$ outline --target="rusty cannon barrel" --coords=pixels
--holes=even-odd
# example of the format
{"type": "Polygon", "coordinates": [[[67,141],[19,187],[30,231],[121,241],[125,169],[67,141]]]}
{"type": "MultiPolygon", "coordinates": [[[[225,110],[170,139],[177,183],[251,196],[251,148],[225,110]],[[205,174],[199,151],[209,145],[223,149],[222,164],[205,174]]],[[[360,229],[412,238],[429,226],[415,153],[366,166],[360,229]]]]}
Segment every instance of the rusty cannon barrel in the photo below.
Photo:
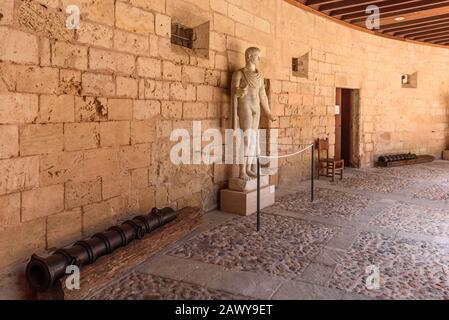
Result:
{"type": "Polygon", "coordinates": [[[125,246],[137,239],[142,239],[145,235],[170,222],[177,218],[177,212],[170,208],[166,208],[160,209],[154,208],[147,216],[141,215],[125,222],[121,225],[112,227],[104,232],[93,235],[90,239],[79,241],[74,244],[70,247],[57,250],[47,257],[43,258],[33,254],[26,268],[26,278],[31,289],[37,292],[44,292],[52,288],[56,281],[65,276],[67,267],[73,265],[80,267],[94,263],[98,258],[112,253],[117,249],[125,246]]]}
{"type": "Polygon", "coordinates": [[[379,157],[378,160],[379,163],[385,164],[393,162],[409,160],[413,160],[418,158],[419,157],[415,154],[409,153],[408,154],[388,155],[384,155],[379,157]]]}

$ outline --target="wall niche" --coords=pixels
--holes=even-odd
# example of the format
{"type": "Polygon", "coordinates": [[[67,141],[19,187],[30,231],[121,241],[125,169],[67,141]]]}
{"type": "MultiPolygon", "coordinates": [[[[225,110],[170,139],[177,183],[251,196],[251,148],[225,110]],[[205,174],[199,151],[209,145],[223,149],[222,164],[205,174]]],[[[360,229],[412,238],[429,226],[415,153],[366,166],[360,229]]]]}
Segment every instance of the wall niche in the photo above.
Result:
{"type": "Polygon", "coordinates": [[[401,77],[401,82],[402,88],[417,88],[418,86],[418,73],[416,72],[412,74],[403,74],[401,77]]]}
{"type": "Polygon", "coordinates": [[[292,75],[295,77],[304,78],[308,79],[309,75],[309,53],[307,53],[299,57],[293,57],[292,60],[292,75]]]}
{"type": "Polygon", "coordinates": [[[210,38],[210,22],[204,23],[195,27],[189,27],[172,21],[171,28],[171,43],[192,50],[192,54],[207,59],[209,58],[210,38]]]}

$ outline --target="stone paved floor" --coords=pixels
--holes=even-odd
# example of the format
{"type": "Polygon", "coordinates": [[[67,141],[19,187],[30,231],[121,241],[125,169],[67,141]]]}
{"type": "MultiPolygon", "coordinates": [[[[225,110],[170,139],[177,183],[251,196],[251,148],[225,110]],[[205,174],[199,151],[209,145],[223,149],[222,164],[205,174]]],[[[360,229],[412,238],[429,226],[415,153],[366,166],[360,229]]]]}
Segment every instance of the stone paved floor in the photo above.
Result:
{"type": "Polygon", "coordinates": [[[349,170],[345,179],[334,183],[324,180],[317,181],[316,202],[311,204],[308,199],[308,183],[283,187],[277,191],[277,204],[263,210],[261,233],[255,233],[255,217],[239,217],[216,211],[206,214],[203,225],[185,238],[165,249],[131,272],[96,294],[92,299],[449,299],[449,162],[438,161],[434,163],[386,169],[349,170]],[[371,281],[377,271],[379,282],[371,281]]]}

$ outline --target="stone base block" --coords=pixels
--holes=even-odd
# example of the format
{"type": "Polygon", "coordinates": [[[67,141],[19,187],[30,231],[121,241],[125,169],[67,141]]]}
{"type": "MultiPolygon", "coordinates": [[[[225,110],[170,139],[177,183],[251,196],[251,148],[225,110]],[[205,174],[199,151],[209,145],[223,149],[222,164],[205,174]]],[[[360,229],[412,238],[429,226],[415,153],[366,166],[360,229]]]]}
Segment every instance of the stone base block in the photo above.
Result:
{"type": "MultiPolygon", "coordinates": [[[[240,191],[245,192],[257,190],[257,179],[253,179],[248,181],[238,178],[233,178],[229,180],[229,189],[235,191],[240,191]]],[[[267,187],[269,185],[270,181],[270,177],[266,175],[267,176],[261,176],[261,188],[267,187]]]]}
{"type": "MultiPolygon", "coordinates": [[[[226,189],[221,191],[220,208],[222,211],[241,215],[246,216],[256,213],[257,209],[257,190],[251,191],[243,192],[226,189]]],[[[261,189],[261,209],[265,208],[274,204],[275,202],[275,186],[271,185],[261,189]]]]}
{"type": "Polygon", "coordinates": [[[449,150],[445,150],[444,152],[443,150],[443,160],[448,160],[449,162],[449,150]]]}

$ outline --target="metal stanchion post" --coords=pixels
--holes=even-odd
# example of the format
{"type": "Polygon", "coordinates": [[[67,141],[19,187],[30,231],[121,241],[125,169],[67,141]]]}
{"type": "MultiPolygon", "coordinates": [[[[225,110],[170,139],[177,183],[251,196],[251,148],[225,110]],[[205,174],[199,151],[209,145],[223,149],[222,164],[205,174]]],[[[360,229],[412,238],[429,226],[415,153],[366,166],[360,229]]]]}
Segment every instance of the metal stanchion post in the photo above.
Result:
{"type": "Polygon", "coordinates": [[[314,202],[314,173],[315,175],[314,169],[315,151],[315,144],[312,144],[311,155],[311,202],[314,202]]]}
{"type": "Polygon", "coordinates": [[[261,231],[260,230],[260,219],[261,221],[260,212],[260,194],[261,190],[260,189],[261,180],[260,159],[258,155],[257,160],[257,232],[261,231]]]}

